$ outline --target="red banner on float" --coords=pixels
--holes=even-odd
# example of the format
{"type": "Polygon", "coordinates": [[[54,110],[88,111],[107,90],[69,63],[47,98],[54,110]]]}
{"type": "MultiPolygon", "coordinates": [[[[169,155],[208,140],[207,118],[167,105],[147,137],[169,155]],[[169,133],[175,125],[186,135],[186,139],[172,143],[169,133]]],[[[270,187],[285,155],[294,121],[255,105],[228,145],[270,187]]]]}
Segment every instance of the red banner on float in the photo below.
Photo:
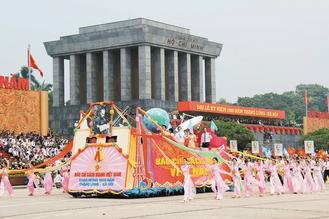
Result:
{"type": "Polygon", "coordinates": [[[245,107],[229,105],[220,104],[216,104],[196,102],[188,101],[190,102],[179,102],[177,106],[178,111],[181,112],[188,112],[207,113],[211,113],[225,115],[239,116],[252,117],[264,118],[277,119],[284,119],[285,117],[285,111],[268,109],[260,108],[245,107]]]}

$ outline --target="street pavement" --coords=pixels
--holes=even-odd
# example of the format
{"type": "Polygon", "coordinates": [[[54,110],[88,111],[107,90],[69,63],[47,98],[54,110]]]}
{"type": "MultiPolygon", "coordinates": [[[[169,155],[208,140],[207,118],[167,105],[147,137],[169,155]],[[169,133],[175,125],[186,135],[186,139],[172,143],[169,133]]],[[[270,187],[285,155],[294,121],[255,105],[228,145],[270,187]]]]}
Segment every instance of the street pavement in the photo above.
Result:
{"type": "Polygon", "coordinates": [[[329,185],[326,192],[300,195],[301,194],[290,194],[270,196],[268,194],[264,197],[253,196],[248,198],[233,199],[230,192],[226,193],[223,200],[215,200],[212,193],[197,194],[196,198],[190,203],[183,203],[182,196],[174,196],[140,199],[108,199],[86,198],[74,198],[60,190],[55,189],[52,195],[48,196],[43,194],[41,187],[33,197],[27,196],[27,189],[15,189],[15,196],[11,198],[6,193],[0,199],[0,218],[25,219],[30,218],[39,219],[44,218],[49,219],[54,218],[58,219],[75,218],[83,219],[86,218],[123,218],[121,219],[136,218],[158,219],[179,218],[198,219],[205,218],[260,219],[281,219],[285,218],[290,219],[329,219],[329,185]]]}

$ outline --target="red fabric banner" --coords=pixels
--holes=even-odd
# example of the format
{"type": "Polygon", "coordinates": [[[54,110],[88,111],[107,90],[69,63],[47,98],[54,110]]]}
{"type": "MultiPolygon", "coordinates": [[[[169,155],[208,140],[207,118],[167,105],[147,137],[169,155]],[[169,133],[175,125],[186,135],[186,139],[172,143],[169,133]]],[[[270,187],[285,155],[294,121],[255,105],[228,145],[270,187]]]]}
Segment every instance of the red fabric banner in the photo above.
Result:
{"type": "Polygon", "coordinates": [[[38,71],[39,71],[40,74],[43,78],[43,73],[41,69],[39,67],[32,55],[28,52],[28,64],[29,66],[27,67],[32,68],[38,71]]]}

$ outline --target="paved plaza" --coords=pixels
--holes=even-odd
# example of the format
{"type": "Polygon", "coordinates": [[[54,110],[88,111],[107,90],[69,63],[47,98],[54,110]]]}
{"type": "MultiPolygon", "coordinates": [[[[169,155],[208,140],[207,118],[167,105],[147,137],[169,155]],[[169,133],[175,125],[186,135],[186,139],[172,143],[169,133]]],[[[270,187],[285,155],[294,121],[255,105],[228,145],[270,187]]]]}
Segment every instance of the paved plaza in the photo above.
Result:
{"type": "Polygon", "coordinates": [[[115,199],[73,198],[67,194],[63,194],[60,190],[55,190],[54,194],[50,196],[43,195],[41,190],[33,197],[28,197],[26,189],[16,189],[15,197],[9,198],[6,193],[0,200],[0,218],[58,218],[77,218],[81,219],[86,218],[190,218],[232,218],[236,219],[241,218],[248,219],[281,218],[316,219],[329,218],[329,188],[327,185],[327,191],[323,193],[319,193],[299,195],[288,194],[279,196],[253,197],[248,198],[232,199],[230,193],[226,193],[224,200],[219,201],[214,199],[212,193],[198,194],[195,200],[188,204],[182,203],[182,196],[163,197],[143,199],[115,199]]]}

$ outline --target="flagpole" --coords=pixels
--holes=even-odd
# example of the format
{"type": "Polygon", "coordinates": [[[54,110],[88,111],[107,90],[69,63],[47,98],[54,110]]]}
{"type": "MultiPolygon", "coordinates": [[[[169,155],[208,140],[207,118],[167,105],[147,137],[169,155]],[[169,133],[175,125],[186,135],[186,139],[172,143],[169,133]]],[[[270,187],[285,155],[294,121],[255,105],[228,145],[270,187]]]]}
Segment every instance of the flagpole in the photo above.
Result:
{"type": "Polygon", "coordinates": [[[27,65],[28,70],[29,82],[29,89],[32,90],[31,87],[31,79],[30,64],[30,44],[28,44],[27,56],[27,60],[28,66],[27,65]]]}
{"type": "Polygon", "coordinates": [[[307,90],[305,90],[305,97],[304,97],[305,99],[305,103],[306,117],[308,117],[308,101],[309,101],[308,97],[307,90]]]}

